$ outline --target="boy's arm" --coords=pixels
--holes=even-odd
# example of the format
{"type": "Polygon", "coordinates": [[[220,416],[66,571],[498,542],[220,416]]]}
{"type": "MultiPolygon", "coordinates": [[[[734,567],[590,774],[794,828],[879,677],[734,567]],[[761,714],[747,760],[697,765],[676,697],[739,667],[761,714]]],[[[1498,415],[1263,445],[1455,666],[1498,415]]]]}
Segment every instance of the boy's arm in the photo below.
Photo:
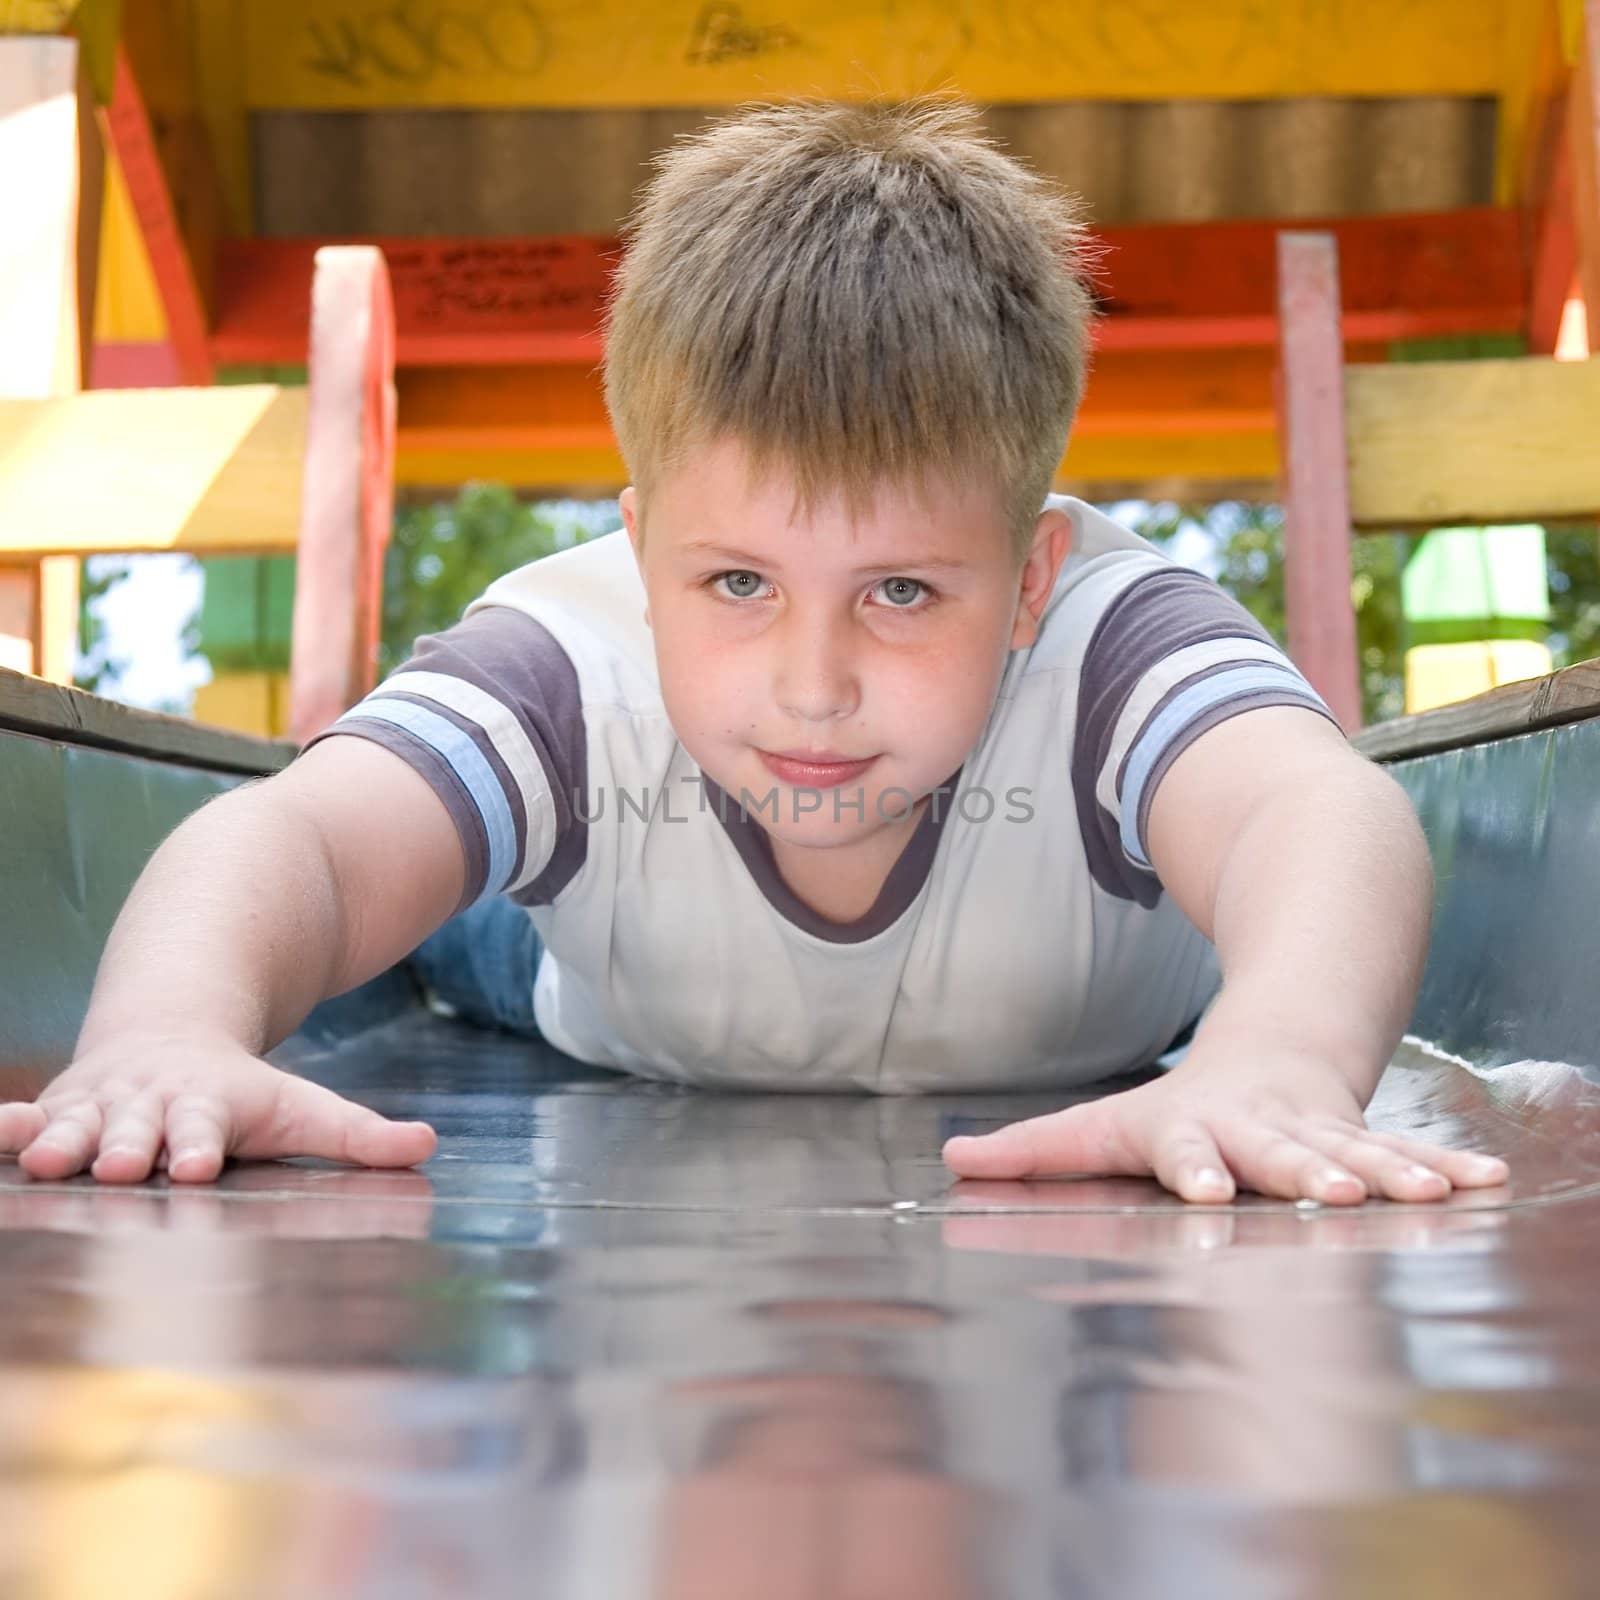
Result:
{"type": "Polygon", "coordinates": [[[1151,864],[1181,909],[1217,946],[1224,984],[1181,1065],[1156,1083],[946,1146],[946,1159],[961,1176],[995,1178],[1069,1172],[1151,1173],[1186,1200],[1228,1200],[1237,1182],[1271,1195],[1353,1204],[1373,1192],[1398,1200],[1440,1199],[1450,1188],[1503,1182],[1504,1162],[1366,1131],[1362,1110],[1402,1033],[1420,982],[1431,912],[1432,880],[1427,847],[1409,803],[1394,781],[1355,753],[1324,717],[1295,707],[1269,706],[1238,714],[1203,733],[1174,761],[1149,803],[1148,840],[1151,864]]]}
{"type": "Polygon", "coordinates": [[[461,893],[464,868],[459,840],[443,806],[422,778],[396,755],[361,738],[326,738],[273,777],[220,797],[186,820],[157,850],[128,897],[104,950],[76,1054],[130,1031],[186,1027],[225,1034],[253,1053],[265,1053],[293,1032],[319,1001],[365,983],[401,958],[449,915],[461,893]]]}
{"type": "Polygon", "coordinates": [[[361,737],[336,737],[313,746],[282,773],[211,802],[183,823],[154,854],[119,915],[103,956],[73,1062],[30,1104],[0,1105],[0,1151],[14,1151],[31,1175],[59,1179],[92,1164],[95,1176],[111,1181],[141,1181],[165,1146],[173,1178],[209,1180],[228,1156],[320,1155],[372,1165],[410,1165],[431,1155],[435,1138],[425,1124],[399,1124],[257,1059],[296,1028],[319,1000],[361,984],[405,955],[453,912],[464,887],[464,850],[446,807],[420,775],[393,753],[361,737]]]}

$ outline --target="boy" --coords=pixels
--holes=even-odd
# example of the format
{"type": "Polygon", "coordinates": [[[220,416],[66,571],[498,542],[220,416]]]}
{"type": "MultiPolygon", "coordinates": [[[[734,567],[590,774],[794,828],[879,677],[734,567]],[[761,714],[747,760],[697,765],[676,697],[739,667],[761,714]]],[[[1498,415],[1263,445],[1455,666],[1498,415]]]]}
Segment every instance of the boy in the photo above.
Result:
{"type": "Polygon", "coordinates": [[[226,1159],[310,1154],[379,1166],[416,1164],[434,1150],[429,1126],[395,1123],[260,1061],[314,1006],[412,953],[437,992],[590,1061],[678,1081],[783,1090],[1072,1087],[1153,1061],[1204,1012],[1184,1062],[1147,1086],[945,1147],[956,1174],[1148,1173],[1190,1202],[1226,1201],[1239,1187],[1332,1203],[1427,1199],[1505,1178],[1504,1163],[1366,1132],[1361,1110],[1405,1023],[1420,975],[1432,896],[1428,853],[1399,788],[1350,750],[1315,693],[1239,606],[1078,501],[1047,494],[1083,390],[1089,321],[1083,232],[1064,197],[988,143],[970,107],[928,100],[897,108],[790,103],[726,119],[660,157],[608,310],[606,400],[633,481],[620,500],[626,529],[510,573],[280,774],[209,804],[161,846],[109,939],[75,1060],[34,1104],[0,1108],[0,1142],[33,1175],[141,1182],[163,1155],[172,1180],[209,1182],[226,1159]]]}

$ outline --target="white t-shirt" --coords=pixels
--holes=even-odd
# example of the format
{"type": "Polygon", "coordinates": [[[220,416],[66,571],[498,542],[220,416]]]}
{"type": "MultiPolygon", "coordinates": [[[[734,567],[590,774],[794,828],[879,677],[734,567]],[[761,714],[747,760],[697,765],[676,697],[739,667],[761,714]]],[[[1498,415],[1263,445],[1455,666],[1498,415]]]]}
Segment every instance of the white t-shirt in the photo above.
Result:
{"type": "Polygon", "coordinates": [[[1209,579],[1182,567],[1081,500],[1052,494],[1075,533],[1032,646],[1012,652],[985,729],[951,783],[933,794],[870,912],[849,925],[824,920],[783,884],[758,816],[703,775],[676,737],[662,702],[642,580],[622,529],[509,572],[327,732],[372,738],[413,764],[451,810],[469,863],[464,905],[501,892],[528,911],[545,946],[534,989],[535,1018],[548,1041],[582,1060],[664,1080],[772,1090],[956,1091],[1072,1087],[1151,1062],[1212,998],[1219,982],[1214,950],[1172,902],[1149,867],[1144,835],[1151,797],[1172,761],[1196,736],[1228,717],[1265,704],[1327,708],[1263,630],[1209,579]]]}

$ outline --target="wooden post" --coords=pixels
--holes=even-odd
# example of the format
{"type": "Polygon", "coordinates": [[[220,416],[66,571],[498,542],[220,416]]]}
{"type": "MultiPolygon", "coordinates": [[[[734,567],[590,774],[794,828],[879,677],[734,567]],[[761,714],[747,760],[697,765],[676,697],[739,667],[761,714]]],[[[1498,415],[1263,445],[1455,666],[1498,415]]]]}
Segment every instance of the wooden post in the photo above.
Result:
{"type": "Polygon", "coordinates": [[[1600,249],[1600,0],[1584,0],[1584,20],[1568,103],[1567,137],[1570,149],[1573,206],[1577,232],[1579,282],[1588,317],[1590,349],[1600,345],[1600,249]]]}
{"type": "Polygon", "coordinates": [[[369,245],[319,248],[315,260],[309,366],[309,398],[300,541],[298,547],[290,682],[290,735],[304,743],[375,685],[384,555],[390,533],[395,442],[394,315],[388,272],[381,251],[369,245]]]}
{"type": "Polygon", "coordinates": [[[1282,478],[1286,607],[1289,653],[1350,734],[1362,725],[1352,581],[1337,244],[1331,233],[1284,233],[1278,238],[1278,300],[1281,362],[1277,391],[1282,478]]]}
{"type": "MultiPolygon", "coordinates": [[[[89,355],[102,192],[103,161],[91,95],[75,40],[68,37],[0,37],[0,217],[4,217],[6,248],[0,252],[0,399],[37,399],[74,392],[83,385],[89,355]]],[[[74,556],[0,565],[0,663],[68,684],[73,679],[78,621],[78,562],[74,556]]]]}

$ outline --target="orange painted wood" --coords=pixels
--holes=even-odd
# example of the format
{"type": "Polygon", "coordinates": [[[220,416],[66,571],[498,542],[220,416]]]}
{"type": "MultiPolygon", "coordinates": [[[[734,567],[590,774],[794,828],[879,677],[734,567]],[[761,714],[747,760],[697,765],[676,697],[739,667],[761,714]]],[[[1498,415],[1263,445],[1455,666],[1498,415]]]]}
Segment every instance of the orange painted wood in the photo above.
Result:
{"type": "MultiPolygon", "coordinates": [[[[479,450],[538,451],[612,448],[613,442],[599,373],[595,366],[403,367],[397,375],[399,447],[403,453],[479,450]]],[[[1270,434],[1276,426],[1273,379],[1278,357],[1272,349],[1108,353],[1096,359],[1074,438],[1144,435],[1270,434]]],[[[1360,344],[1346,348],[1348,360],[1381,360],[1387,347],[1360,344]]]]}
{"type": "Polygon", "coordinates": [[[1528,301],[1528,353],[1547,356],[1555,352],[1565,304],[1573,291],[1579,258],[1572,174],[1572,148],[1566,131],[1567,105],[1564,98],[1546,138],[1547,149],[1536,183],[1530,219],[1531,239],[1528,301]]]}
{"type": "Polygon", "coordinates": [[[152,121],[126,50],[119,47],[115,68],[113,97],[106,113],[107,132],[119,159],[133,209],[139,222],[184,384],[199,386],[211,383],[213,376],[207,313],[202,295],[202,281],[179,219],[174,194],[162,161],[152,121]]]}
{"type": "Polygon", "coordinates": [[[1600,0],[1584,0],[1584,23],[1569,105],[1568,134],[1571,150],[1573,205],[1578,245],[1578,276],[1589,319],[1591,349],[1600,346],[1600,195],[1600,0]]]}
{"type": "Polygon", "coordinates": [[[1351,596],[1351,526],[1347,481],[1338,245],[1328,233],[1283,233],[1279,242],[1278,300],[1281,323],[1280,438],[1282,442],[1286,609],[1290,654],[1349,734],[1360,728],[1361,714],[1355,617],[1351,596]]]}
{"type": "Polygon", "coordinates": [[[325,247],[317,252],[314,275],[306,448],[293,626],[290,697],[290,732],[301,743],[329,724],[375,684],[380,627],[383,562],[391,524],[395,450],[394,313],[389,280],[382,253],[370,247],[325,247]]]}
{"type": "MultiPolygon", "coordinates": [[[[575,236],[510,240],[372,240],[386,255],[394,285],[399,365],[592,364],[600,358],[601,307],[621,247],[615,239],[575,236]]],[[[1526,311],[1520,216],[1511,209],[1484,208],[1444,214],[1347,219],[1325,224],[1339,239],[1348,281],[1346,336],[1364,342],[1521,329],[1526,311]]],[[[1107,230],[1098,237],[1107,248],[1098,284],[1106,315],[1098,331],[1099,349],[1117,351],[1277,347],[1273,223],[1239,222],[1150,226],[1107,230]]],[[[220,363],[297,363],[305,360],[313,240],[238,240],[220,246],[212,352],[220,363]]]]}

